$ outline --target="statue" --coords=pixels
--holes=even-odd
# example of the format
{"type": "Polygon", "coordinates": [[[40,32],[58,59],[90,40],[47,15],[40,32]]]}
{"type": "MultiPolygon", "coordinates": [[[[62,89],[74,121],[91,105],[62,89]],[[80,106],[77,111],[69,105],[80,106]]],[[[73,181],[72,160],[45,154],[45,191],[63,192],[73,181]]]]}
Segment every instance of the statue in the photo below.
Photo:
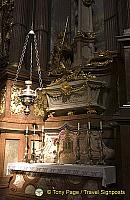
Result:
{"type": "Polygon", "coordinates": [[[68,16],[67,19],[64,32],[60,32],[57,37],[57,40],[54,46],[53,52],[52,52],[49,64],[50,66],[50,70],[49,75],[57,76],[61,77],[64,74],[70,74],[73,72],[70,69],[70,67],[72,63],[73,57],[72,48],[68,38],[67,39],[66,35],[68,24],[68,16]]]}
{"type": "Polygon", "coordinates": [[[53,53],[52,51],[51,58],[49,63],[50,69],[51,67],[49,74],[50,75],[56,76],[60,76],[67,73],[68,74],[72,73],[71,72],[70,67],[71,66],[73,57],[71,45],[70,45],[67,37],[65,38],[64,43],[63,45],[62,43],[63,37],[63,33],[59,33],[57,37],[57,40],[54,46],[53,53]]]}

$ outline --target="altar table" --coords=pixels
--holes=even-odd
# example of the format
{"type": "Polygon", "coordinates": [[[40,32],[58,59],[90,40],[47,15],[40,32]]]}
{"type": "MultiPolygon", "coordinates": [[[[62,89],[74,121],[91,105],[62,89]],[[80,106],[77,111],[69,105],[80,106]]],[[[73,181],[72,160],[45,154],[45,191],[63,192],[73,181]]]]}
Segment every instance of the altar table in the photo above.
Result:
{"type": "Polygon", "coordinates": [[[66,164],[62,165],[53,163],[23,163],[20,162],[16,163],[9,163],[7,169],[7,175],[12,174],[12,179],[10,182],[10,191],[12,195],[20,195],[25,198],[27,197],[33,199],[41,198],[42,199],[51,200],[55,199],[56,200],[62,199],[67,200],[72,199],[76,200],[80,199],[83,200],[92,199],[96,200],[101,199],[105,199],[108,197],[105,195],[100,195],[101,190],[109,185],[116,183],[116,171],[115,166],[92,165],[72,164],[66,164]]]}

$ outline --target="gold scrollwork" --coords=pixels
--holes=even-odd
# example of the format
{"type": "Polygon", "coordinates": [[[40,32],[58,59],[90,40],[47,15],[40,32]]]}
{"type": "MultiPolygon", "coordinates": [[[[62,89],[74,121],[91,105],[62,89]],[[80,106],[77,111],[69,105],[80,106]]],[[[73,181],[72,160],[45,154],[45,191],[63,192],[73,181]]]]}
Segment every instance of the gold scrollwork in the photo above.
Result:
{"type": "Polygon", "coordinates": [[[70,95],[72,90],[72,86],[66,81],[61,84],[61,88],[60,88],[63,94],[66,95],[70,95]]]}
{"type": "Polygon", "coordinates": [[[37,96],[35,100],[34,107],[34,114],[35,116],[39,116],[43,117],[45,115],[47,108],[47,101],[46,94],[42,91],[38,91],[37,96]]]}
{"type": "MultiPolygon", "coordinates": [[[[84,73],[80,68],[80,66],[77,66],[75,70],[74,70],[72,74],[68,75],[65,75],[60,78],[56,79],[56,80],[51,82],[51,85],[63,84],[63,87],[65,87],[67,81],[68,82],[82,80],[95,80],[96,78],[96,76],[91,74],[92,73],[84,73]]],[[[68,89],[68,86],[67,87],[68,89]]]]}
{"type": "Polygon", "coordinates": [[[94,32],[90,32],[78,31],[75,37],[75,39],[80,37],[80,38],[88,40],[94,40],[96,37],[96,33],[94,32]]]}
{"type": "Polygon", "coordinates": [[[95,57],[91,59],[89,63],[88,62],[87,66],[98,67],[98,66],[102,67],[108,65],[113,62],[113,57],[117,55],[117,53],[113,51],[109,51],[108,50],[104,51],[100,51],[95,53],[95,57]]]}
{"type": "Polygon", "coordinates": [[[6,87],[5,87],[1,89],[0,96],[0,114],[3,114],[5,112],[5,108],[6,96],[6,87]]]}
{"type": "Polygon", "coordinates": [[[16,87],[13,87],[11,95],[11,99],[10,110],[12,114],[22,114],[24,112],[24,108],[21,102],[19,97],[18,97],[21,92],[22,88],[18,87],[14,86],[16,87]]]}

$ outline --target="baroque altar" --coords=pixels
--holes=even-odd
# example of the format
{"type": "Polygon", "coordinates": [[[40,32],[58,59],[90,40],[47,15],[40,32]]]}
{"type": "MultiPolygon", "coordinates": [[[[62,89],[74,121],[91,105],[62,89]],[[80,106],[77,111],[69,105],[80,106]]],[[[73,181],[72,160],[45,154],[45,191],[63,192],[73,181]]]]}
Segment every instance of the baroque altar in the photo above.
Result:
{"type": "MultiPolygon", "coordinates": [[[[39,125],[37,120],[33,120],[33,123],[29,122],[26,128],[24,145],[25,147],[24,158],[17,160],[24,162],[9,163],[7,169],[7,173],[10,177],[9,184],[9,195],[16,198],[21,199],[25,198],[32,199],[52,199],[57,200],[61,199],[68,200],[75,199],[73,200],[100,199],[107,199],[106,195],[101,195],[101,190],[106,190],[103,188],[116,183],[116,179],[114,161],[114,148],[110,144],[114,141],[113,130],[110,126],[104,119],[102,115],[105,110],[106,106],[104,95],[106,95],[107,85],[103,80],[99,80],[94,74],[82,70],[82,66],[72,66],[72,48],[67,42],[66,37],[63,37],[64,41],[62,43],[62,33],[59,36],[59,41],[54,47],[54,51],[50,63],[51,70],[48,74],[53,77],[52,82],[41,90],[38,91],[42,93],[35,100],[34,107],[39,109],[40,113],[42,113],[43,120],[39,125]],[[39,126],[44,126],[44,130],[39,130],[39,126]],[[63,196],[59,191],[63,190],[63,196]],[[85,191],[89,191],[87,195],[85,191]]],[[[32,109],[33,113],[36,109],[32,109]]]]}

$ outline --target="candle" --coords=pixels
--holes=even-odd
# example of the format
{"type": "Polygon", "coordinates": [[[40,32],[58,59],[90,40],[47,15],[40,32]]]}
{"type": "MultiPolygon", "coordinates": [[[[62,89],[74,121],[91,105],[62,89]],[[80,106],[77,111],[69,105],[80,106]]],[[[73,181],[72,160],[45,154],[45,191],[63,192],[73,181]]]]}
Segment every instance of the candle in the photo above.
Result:
{"type": "Polygon", "coordinates": [[[28,127],[27,125],[26,130],[25,140],[26,144],[25,151],[27,151],[26,154],[28,151],[28,127]]]}
{"type": "Polygon", "coordinates": [[[80,123],[78,123],[78,132],[80,128],[80,123]]]}
{"type": "Polygon", "coordinates": [[[90,131],[91,127],[91,122],[88,122],[88,128],[90,131]]]}
{"type": "Polygon", "coordinates": [[[42,144],[44,141],[44,124],[42,127],[42,144]]]}
{"type": "Polygon", "coordinates": [[[28,125],[26,128],[26,134],[28,134],[28,125]]]}
{"type": "Polygon", "coordinates": [[[34,136],[35,134],[35,123],[34,125],[34,136]]]}
{"type": "Polygon", "coordinates": [[[44,133],[44,124],[42,127],[42,133],[44,133]]]}
{"type": "Polygon", "coordinates": [[[103,127],[102,122],[101,120],[100,122],[100,129],[102,130],[103,127]]]}

